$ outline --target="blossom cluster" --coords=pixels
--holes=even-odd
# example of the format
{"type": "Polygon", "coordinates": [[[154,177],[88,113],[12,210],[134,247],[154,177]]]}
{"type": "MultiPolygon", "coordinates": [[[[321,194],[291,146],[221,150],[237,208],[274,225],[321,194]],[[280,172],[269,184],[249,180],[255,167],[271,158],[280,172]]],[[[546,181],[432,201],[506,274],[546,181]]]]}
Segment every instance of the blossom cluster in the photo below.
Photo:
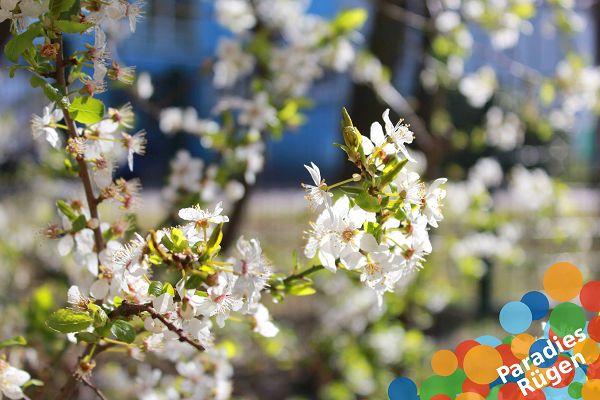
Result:
{"type": "Polygon", "coordinates": [[[217,0],[214,4],[217,22],[233,34],[220,39],[213,65],[213,84],[221,93],[213,111],[221,118],[216,121],[199,118],[195,109],[170,107],[162,110],[160,117],[160,127],[167,135],[181,131],[200,137],[202,146],[220,153],[219,162],[204,166],[194,160],[194,167],[200,171],[179,167],[186,154],[181,152],[173,162],[169,184],[164,193],[173,204],[186,205],[186,199],[192,199],[206,203],[217,199],[225,202],[226,206],[235,202],[244,195],[248,186],[253,185],[264,164],[265,141],[269,136],[278,137],[287,130],[295,128],[305,120],[302,111],[310,103],[304,98],[316,81],[328,72],[351,74],[355,81],[370,85],[376,89],[389,84],[385,70],[375,57],[357,51],[358,30],[366,20],[365,10],[353,9],[343,11],[331,20],[309,13],[310,1],[240,0],[217,0]]]}
{"type": "Polygon", "coordinates": [[[388,109],[383,115],[384,127],[378,122],[372,123],[369,137],[362,136],[346,114],[344,129],[345,144],[343,148],[360,172],[342,183],[357,182],[358,186],[354,185],[342,186],[343,194],[333,203],[330,189],[338,185],[327,185],[316,165],[306,166],[315,184],[304,185],[310,204],[320,213],[308,232],[308,240],[304,254],[309,258],[317,257],[324,267],[333,272],[340,268],[359,272],[361,281],[377,293],[381,305],[383,293],[393,290],[397,282],[412,272],[421,268],[423,260],[432,250],[428,232],[429,227],[437,227],[439,221],[443,218],[441,208],[446,191],[440,186],[447,181],[440,178],[428,186],[421,182],[419,175],[405,167],[408,162],[415,162],[405,146],[413,141],[413,134],[408,127],[400,122],[396,124],[391,123],[388,109]]]}

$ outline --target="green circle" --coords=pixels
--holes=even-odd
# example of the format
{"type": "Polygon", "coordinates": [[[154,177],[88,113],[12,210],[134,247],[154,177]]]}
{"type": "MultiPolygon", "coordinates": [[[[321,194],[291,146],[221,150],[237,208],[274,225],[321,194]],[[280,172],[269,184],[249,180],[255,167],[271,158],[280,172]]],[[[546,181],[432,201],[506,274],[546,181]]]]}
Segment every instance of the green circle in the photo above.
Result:
{"type": "Polygon", "coordinates": [[[511,344],[515,336],[513,335],[508,335],[510,336],[506,336],[502,341],[503,345],[504,344],[512,345],[511,344]]]}
{"type": "Polygon", "coordinates": [[[569,385],[568,389],[568,393],[570,397],[574,399],[578,399],[582,397],[582,390],[583,384],[579,382],[574,382],[569,385]]]}
{"type": "Polygon", "coordinates": [[[424,380],[420,389],[420,400],[428,400],[432,397],[438,394],[444,394],[453,399],[459,394],[462,393],[462,385],[466,378],[466,375],[463,370],[457,369],[453,374],[446,376],[433,375],[424,380]]]}
{"type": "Polygon", "coordinates": [[[498,400],[498,396],[501,386],[502,385],[497,385],[493,387],[490,392],[486,398],[486,400],[498,400]]]}
{"type": "Polygon", "coordinates": [[[578,328],[584,328],[586,321],[585,313],[582,308],[572,303],[563,303],[556,306],[551,313],[549,320],[550,326],[554,333],[562,337],[573,334],[578,328]]]}

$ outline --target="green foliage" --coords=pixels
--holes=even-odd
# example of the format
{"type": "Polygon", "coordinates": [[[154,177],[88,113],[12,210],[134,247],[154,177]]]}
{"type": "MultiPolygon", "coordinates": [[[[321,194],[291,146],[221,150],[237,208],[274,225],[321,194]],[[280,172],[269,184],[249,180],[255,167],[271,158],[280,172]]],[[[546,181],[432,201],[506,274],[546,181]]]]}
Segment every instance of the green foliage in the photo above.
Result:
{"type": "Polygon", "coordinates": [[[76,0],[50,0],[49,8],[51,13],[55,16],[58,16],[63,13],[68,11],[73,8],[74,4],[75,6],[77,2],[76,0]]]}
{"type": "Polygon", "coordinates": [[[33,47],[33,40],[37,37],[42,35],[43,31],[42,26],[38,23],[34,23],[24,32],[18,35],[14,35],[5,46],[4,51],[5,56],[11,61],[15,63],[18,62],[19,57],[28,49],[33,47]]]}
{"type": "Polygon", "coordinates": [[[354,9],[343,10],[332,22],[332,26],[335,31],[339,34],[346,34],[350,32],[358,29],[363,26],[367,19],[368,15],[365,9],[359,8],[352,8],[354,9]]]}
{"type": "Polygon", "coordinates": [[[69,107],[69,111],[74,119],[78,122],[90,125],[99,122],[103,118],[105,110],[103,102],[92,97],[75,97],[69,107]]]}
{"type": "Polygon", "coordinates": [[[1,341],[0,342],[0,349],[2,349],[6,347],[15,346],[23,346],[27,345],[27,343],[26,339],[22,336],[15,336],[15,337],[1,341]]]}
{"type": "Polygon", "coordinates": [[[91,24],[81,23],[76,21],[64,20],[54,21],[54,26],[64,33],[76,34],[77,33],[82,33],[91,28],[92,26],[91,24]]]}
{"type": "Polygon", "coordinates": [[[94,320],[88,313],[64,308],[52,313],[46,323],[48,327],[58,332],[65,333],[79,332],[88,328],[94,320]]]}
{"type": "Polygon", "coordinates": [[[135,340],[136,334],[135,330],[131,324],[126,321],[122,320],[117,320],[113,322],[110,330],[113,336],[118,340],[127,343],[131,343],[135,340]]]}

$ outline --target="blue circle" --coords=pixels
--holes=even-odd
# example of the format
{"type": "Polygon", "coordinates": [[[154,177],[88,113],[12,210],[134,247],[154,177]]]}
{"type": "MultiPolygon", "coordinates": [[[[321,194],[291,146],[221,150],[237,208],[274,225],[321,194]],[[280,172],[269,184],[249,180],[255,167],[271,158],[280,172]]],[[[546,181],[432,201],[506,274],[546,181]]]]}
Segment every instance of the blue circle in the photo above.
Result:
{"type": "Polygon", "coordinates": [[[539,339],[533,343],[529,351],[529,357],[531,360],[532,365],[535,359],[532,357],[533,353],[538,353],[542,355],[544,361],[536,367],[547,368],[552,366],[556,361],[558,357],[559,353],[557,346],[553,342],[546,339],[539,339]],[[551,348],[555,354],[549,358],[544,352],[544,348],[551,348]]]}
{"type": "Polygon", "coordinates": [[[491,335],[484,335],[475,339],[478,343],[492,347],[494,347],[498,346],[502,344],[501,340],[491,335]]]}
{"type": "Polygon", "coordinates": [[[502,327],[507,333],[516,334],[522,333],[528,329],[532,322],[532,313],[528,306],[521,302],[512,301],[504,305],[500,312],[499,320],[502,327]]]}
{"type": "Polygon", "coordinates": [[[405,377],[400,377],[393,380],[390,384],[388,390],[388,395],[390,400],[418,400],[417,387],[415,383],[410,379],[405,377]]]}
{"type": "Polygon", "coordinates": [[[547,297],[542,293],[538,291],[532,291],[527,293],[522,297],[521,302],[525,304],[530,310],[532,314],[532,317],[535,321],[545,317],[549,310],[549,301],[547,297]]]}

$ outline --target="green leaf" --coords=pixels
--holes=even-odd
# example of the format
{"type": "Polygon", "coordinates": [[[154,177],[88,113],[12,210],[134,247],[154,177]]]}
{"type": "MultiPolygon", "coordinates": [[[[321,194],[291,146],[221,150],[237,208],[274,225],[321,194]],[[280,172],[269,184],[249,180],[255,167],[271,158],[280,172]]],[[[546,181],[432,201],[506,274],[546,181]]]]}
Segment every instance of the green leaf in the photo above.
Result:
{"type": "Polygon", "coordinates": [[[0,342],[0,349],[11,346],[23,346],[27,345],[27,343],[26,339],[22,336],[17,336],[12,338],[1,341],[0,342]]]}
{"type": "Polygon", "coordinates": [[[78,217],[78,216],[69,204],[62,200],[58,200],[56,203],[57,207],[62,214],[68,218],[71,222],[75,221],[78,217]]]}
{"type": "Polygon", "coordinates": [[[88,305],[88,309],[92,312],[92,316],[94,321],[94,326],[97,327],[101,327],[105,325],[108,320],[108,317],[105,311],[101,307],[91,302],[88,305]]]}
{"type": "Polygon", "coordinates": [[[75,335],[79,343],[80,342],[93,343],[97,343],[99,339],[98,335],[94,333],[90,332],[80,332],[75,335]]]}
{"type": "Polygon", "coordinates": [[[32,75],[32,76],[30,79],[30,85],[35,88],[37,87],[41,87],[46,84],[46,81],[40,77],[36,75],[32,75]]]}
{"type": "Polygon", "coordinates": [[[379,187],[382,189],[396,178],[396,177],[408,162],[408,158],[401,161],[397,158],[396,158],[388,164],[383,171],[381,178],[380,176],[379,187]]]}
{"type": "Polygon", "coordinates": [[[366,211],[373,212],[378,212],[381,207],[378,201],[378,199],[366,193],[362,193],[361,195],[355,197],[355,203],[361,208],[366,211]]]}
{"type": "Polygon", "coordinates": [[[223,236],[222,230],[223,224],[219,224],[219,226],[214,229],[209,239],[207,245],[208,251],[211,255],[212,254],[216,253],[220,248],[220,244],[222,240],[223,236]]]}
{"type": "Polygon", "coordinates": [[[204,280],[201,275],[194,274],[196,275],[191,275],[189,279],[186,281],[185,286],[186,289],[196,289],[200,288],[204,281],[204,280]]]}
{"type": "Polygon", "coordinates": [[[90,125],[100,121],[104,115],[104,106],[103,102],[92,97],[76,97],[69,107],[69,111],[77,122],[90,125]]]}
{"type": "Polygon", "coordinates": [[[154,296],[160,296],[163,292],[163,286],[162,282],[158,281],[152,281],[149,286],[148,293],[154,296]]]}
{"type": "Polygon", "coordinates": [[[73,5],[74,5],[76,0],[50,0],[50,3],[49,8],[51,13],[56,16],[61,14],[62,13],[70,10],[73,5]]]}
{"type": "Polygon", "coordinates": [[[173,245],[172,251],[177,252],[181,252],[187,248],[189,247],[188,241],[187,240],[184,234],[180,229],[175,228],[171,230],[170,237],[171,241],[173,245]]]}
{"type": "Polygon", "coordinates": [[[74,232],[78,232],[82,230],[87,227],[87,222],[85,216],[86,215],[79,215],[72,223],[72,231],[74,232]]]}
{"type": "Polygon", "coordinates": [[[4,53],[7,58],[14,63],[18,62],[19,57],[25,52],[28,48],[33,47],[33,40],[42,34],[42,29],[38,22],[30,26],[28,30],[18,35],[13,36],[6,45],[4,49],[4,53]]]}
{"type": "Polygon", "coordinates": [[[111,332],[116,339],[127,343],[131,343],[135,340],[136,336],[136,332],[132,325],[127,322],[123,320],[117,320],[113,322],[111,328],[111,332]]]}
{"type": "Polygon", "coordinates": [[[62,107],[67,107],[68,105],[66,99],[63,95],[61,91],[50,84],[46,82],[43,88],[44,93],[48,99],[59,104],[62,107]]]}
{"type": "Polygon", "coordinates": [[[92,24],[82,23],[74,21],[66,20],[59,20],[54,22],[54,26],[64,33],[76,34],[77,33],[82,33],[92,27],[92,24]]]}
{"type": "Polygon", "coordinates": [[[313,288],[311,283],[305,283],[303,284],[294,286],[289,289],[289,293],[292,295],[297,296],[307,296],[316,293],[316,290],[313,288]]]}
{"type": "Polygon", "coordinates": [[[360,8],[354,8],[352,9],[344,10],[334,19],[332,23],[335,30],[341,33],[346,33],[358,29],[363,26],[367,19],[368,15],[367,10],[360,8]]]}
{"type": "Polygon", "coordinates": [[[48,327],[56,331],[64,333],[80,332],[88,328],[94,320],[88,313],[67,309],[60,309],[53,313],[52,313],[46,323],[48,327]]]}

